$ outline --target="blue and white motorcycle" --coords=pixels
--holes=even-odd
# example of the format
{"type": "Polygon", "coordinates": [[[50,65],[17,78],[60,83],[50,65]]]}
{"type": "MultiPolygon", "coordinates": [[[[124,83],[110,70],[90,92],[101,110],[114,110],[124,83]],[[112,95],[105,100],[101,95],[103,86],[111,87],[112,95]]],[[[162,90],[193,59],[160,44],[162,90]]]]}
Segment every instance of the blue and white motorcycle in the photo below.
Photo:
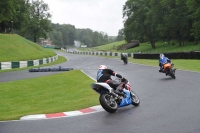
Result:
{"type": "Polygon", "coordinates": [[[118,93],[106,83],[94,83],[89,86],[95,91],[100,94],[99,100],[101,105],[107,112],[112,113],[116,112],[119,107],[122,107],[130,105],[138,106],[140,103],[139,97],[136,94],[132,89],[131,91],[131,87],[127,78],[125,82],[121,82],[121,79],[117,78],[114,80],[118,81],[118,84],[116,84],[116,87],[120,85],[124,87],[123,88],[121,94],[118,93]]]}

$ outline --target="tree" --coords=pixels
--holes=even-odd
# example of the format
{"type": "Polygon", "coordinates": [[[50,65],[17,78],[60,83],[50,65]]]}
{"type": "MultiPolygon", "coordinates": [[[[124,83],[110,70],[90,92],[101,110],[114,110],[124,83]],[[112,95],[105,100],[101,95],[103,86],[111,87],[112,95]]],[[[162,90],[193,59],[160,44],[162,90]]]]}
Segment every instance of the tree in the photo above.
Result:
{"type": "Polygon", "coordinates": [[[54,30],[48,34],[49,38],[53,41],[54,44],[59,46],[62,47],[63,46],[63,42],[62,38],[63,40],[62,33],[62,32],[54,30]]]}
{"type": "Polygon", "coordinates": [[[27,32],[27,29],[26,29],[28,21],[29,21],[30,11],[29,13],[30,5],[30,4],[28,0],[16,0],[18,1],[14,1],[15,5],[16,11],[15,15],[13,19],[13,27],[16,31],[19,34],[23,36],[25,36],[27,32]]]}
{"type": "Polygon", "coordinates": [[[117,35],[116,41],[119,41],[124,40],[124,29],[120,29],[118,32],[118,37],[117,35]]]}
{"type": "Polygon", "coordinates": [[[76,30],[74,25],[68,24],[62,24],[64,25],[56,24],[52,24],[54,23],[51,24],[52,30],[52,31],[48,33],[48,35],[53,42],[53,43],[57,45],[61,45],[61,46],[66,48],[68,46],[72,46],[74,43],[76,35],[76,30]]]}
{"type": "Polygon", "coordinates": [[[64,24],[65,29],[67,32],[68,38],[69,40],[67,45],[71,45],[70,46],[74,45],[74,42],[76,34],[76,30],[74,25],[68,24],[64,24]]]}
{"type": "Polygon", "coordinates": [[[125,40],[130,41],[131,39],[138,38],[142,42],[140,39],[150,41],[152,48],[155,48],[155,42],[158,40],[167,40],[169,43],[171,39],[179,40],[179,46],[184,45],[184,41],[191,40],[193,34],[196,40],[200,37],[200,21],[199,16],[200,12],[199,3],[195,0],[139,0],[128,0],[123,8],[123,15],[125,19],[124,28],[125,40]]]}
{"type": "Polygon", "coordinates": [[[195,43],[196,44],[197,44],[200,37],[200,16],[199,18],[200,11],[200,7],[199,9],[200,5],[200,1],[196,0],[187,0],[186,3],[187,7],[189,11],[192,23],[192,27],[190,33],[193,37],[194,35],[195,43]]]}
{"type": "Polygon", "coordinates": [[[92,41],[93,45],[98,45],[99,41],[99,34],[96,30],[93,34],[92,41]]]}
{"type": "Polygon", "coordinates": [[[12,0],[0,0],[0,32],[5,33],[6,33],[6,26],[7,28],[12,26],[10,25],[12,24],[11,21],[13,21],[14,13],[15,15],[15,10],[14,1],[12,0]]]}
{"type": "Polygon", "coordinates": [[[148,38],[149,42],[150,41],[152,48],[155,48],[155,33],[156,26],[153,22],[153,15],[151,11],[151,9],[150,0],[128,0],[124,6],[123,9],[123,18],[125,18],[124,29],[125,39],[128,43],[129,42],[133,39],[134,39],[141,40],[136,38],[148,38]]]}
{"type": "Polygon", "coordinates": [[[43,37],[46,38],[47,36],[47,32],[50,32],[51,30],[50,23],[51,25],[51,23],[49,19],[51,18],[51,14],[47,11],[49,10],[48,4],[45,4],[43,0],[39,1],[41,0],[33,0],[31,4],[30,3],[30,7],[31,5],[30,10],[29,23],[27,25],[27,29],[29,33],[33,38],[34,42],[36,42],[39,37],[43,37]]]}
{"type": "Polygon", "coordinates": [[[188,37],[189,35],[189,31],[191,27],[190,26],[189,22],[190,20],[188,16],[188,12],[186,7],[185,0],[175,0],[177,1],[171,0],[162,0],[161,2],[161,6],[163,9],[163,14],[162,19],[163,17],[163,22],[158,26],[160,26],[159,29],[160,33],[164,33],[161,35],[163,35],[167,38],[168,42],[172,39],[175,39],[179,41],[179,46],[181,46],[188,37]]]}

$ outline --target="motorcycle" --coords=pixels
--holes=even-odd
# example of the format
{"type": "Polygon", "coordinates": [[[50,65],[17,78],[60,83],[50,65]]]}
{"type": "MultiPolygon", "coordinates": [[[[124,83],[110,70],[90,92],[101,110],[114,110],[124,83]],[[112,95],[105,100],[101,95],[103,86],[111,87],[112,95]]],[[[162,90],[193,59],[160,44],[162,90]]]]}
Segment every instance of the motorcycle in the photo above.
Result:
{"type": "Polygon", "coordinates": [[[123,59],[124,64],[128,64],[128,58],[126,57],[127,58],[123,59]]]}
{"type": "Polygon", "coordinates": [[[169,63],[165,63],[163,67],[164,68],[163,71],[166,75],[167,77],[168,75],[175,79],[176,78],[175,73],[176,69],[175,69],[173,64],[169,63]]]}
{"type": "Polygon", "coordinates": [[[121,81],[121,79],[117,78],[114,80],[118,82],[118,84],[116,84],[116,88],[118,85],[122,85],[123,87],[121,94],[119,94],[112,88],[106,83],[102,82],[96,83],[92,83],[90,86],[93,90],[99,94],[100,94],[99,101],[101,105],[107,112],[112,113],[116,112],[119,107],[122,107],[130,105],[138,106],[140,103],[139,97],[137,95],[132,89],[131,91],[131,85],[130,85],[128,80],[126,78],[126,81],[124,82],[121,81]]]}
{"type": "Polygon", "coordinates": [[[122,59],[125,65],[128,64],[128,59],[127,55],[121,55],[121,61],[122,59]]]}

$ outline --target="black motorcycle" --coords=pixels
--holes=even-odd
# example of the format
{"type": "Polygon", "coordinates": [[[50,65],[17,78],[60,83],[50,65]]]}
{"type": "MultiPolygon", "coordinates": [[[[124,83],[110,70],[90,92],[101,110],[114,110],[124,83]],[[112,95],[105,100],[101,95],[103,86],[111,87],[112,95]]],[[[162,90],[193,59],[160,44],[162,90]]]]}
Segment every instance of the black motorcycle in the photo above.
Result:
{"type": "Polygon", "coordinates": [[[128,58],[126,54],[121,54],[121,59],[124,63],[125,65],[128,64],[128,58]]]}

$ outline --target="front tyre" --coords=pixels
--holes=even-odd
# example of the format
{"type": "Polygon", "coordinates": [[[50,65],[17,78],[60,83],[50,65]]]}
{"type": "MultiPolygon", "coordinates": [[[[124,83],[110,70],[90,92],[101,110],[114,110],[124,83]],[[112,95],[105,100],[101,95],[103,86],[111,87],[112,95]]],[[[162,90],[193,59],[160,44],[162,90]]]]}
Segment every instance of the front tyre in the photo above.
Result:
{"type": "Polygon", "coordinates": [[[101,105],[107,112],[112,113],[116,112],[118,107],[118,106],[113,96],[112,96],[107,93],[103,93],[102,95],[101,93],[99,100],[101,105]]]}
{"type": "Polygon", "coordinates": [[[137,106],[140,104],[140,99],[139,98],[133,90],[130,91],[132,101],[132,105],[137,106]]]}

